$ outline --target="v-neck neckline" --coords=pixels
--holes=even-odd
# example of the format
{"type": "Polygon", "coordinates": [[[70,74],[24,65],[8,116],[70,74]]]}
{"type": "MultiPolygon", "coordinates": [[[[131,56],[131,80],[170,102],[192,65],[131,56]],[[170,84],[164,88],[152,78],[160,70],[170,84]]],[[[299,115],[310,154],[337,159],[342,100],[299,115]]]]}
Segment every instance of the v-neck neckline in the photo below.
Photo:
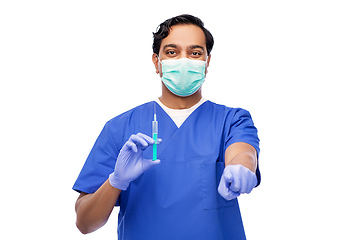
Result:
{"type": "Polygon", "coordinates": [[[175,125],[176,125],[177,129],[181,128],[182,126],[193,113],[207,101],[204,97],[200,101],[193,106],[187,109],[172,109],[164,105],[159,99],[155,100],[155,101],[158,105],[166,114],[172,121],[175,125]]]}

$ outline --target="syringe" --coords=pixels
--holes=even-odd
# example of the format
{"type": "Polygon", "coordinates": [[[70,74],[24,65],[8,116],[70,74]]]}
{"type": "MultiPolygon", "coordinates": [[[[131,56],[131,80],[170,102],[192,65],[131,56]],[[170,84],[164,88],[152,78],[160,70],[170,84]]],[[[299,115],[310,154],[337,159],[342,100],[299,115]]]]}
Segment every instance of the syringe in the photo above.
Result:
{"type": "Polygon", "coordinates": [[[153,139],[155,142],[153,145],[153,159],[152,159],[153,161],[157,160],[157,143],[158,127],[158,123],[156,119],[156,115],[155,104],[154,107],[154,121],[152,121],[152,131],[153,139]]]}

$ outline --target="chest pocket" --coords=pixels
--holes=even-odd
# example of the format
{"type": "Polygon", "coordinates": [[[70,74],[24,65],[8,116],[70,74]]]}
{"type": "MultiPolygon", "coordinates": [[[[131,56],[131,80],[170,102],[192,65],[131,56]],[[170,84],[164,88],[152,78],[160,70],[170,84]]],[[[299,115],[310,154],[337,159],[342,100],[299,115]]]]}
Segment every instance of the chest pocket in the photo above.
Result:
{"type": "Polygon", "coordinates": [[[202,200],[203,208],[206,210],[216,209],[221,208],[234,206],[237,202],[237,198],[229,201],[223,198],[217,191],[220,180],[225,167],[224,162],[216,162],[216,156],[214,156],[212,160],[202,164],[201,167],[201,178],[202,200]]]}

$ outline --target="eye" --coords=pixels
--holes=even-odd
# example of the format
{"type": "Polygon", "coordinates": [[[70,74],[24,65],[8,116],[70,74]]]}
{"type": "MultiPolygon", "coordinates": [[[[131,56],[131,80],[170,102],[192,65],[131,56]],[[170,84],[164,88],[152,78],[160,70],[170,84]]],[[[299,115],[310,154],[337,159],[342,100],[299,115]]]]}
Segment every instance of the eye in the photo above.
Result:
{"type": "Polygon", "coordinates": [[[198,57],[202,55],[202,53],[195,51],[196,52],[192,52],[191,55],[191,56],[195,56],[198,57]]]}
{"type": "Polygon", "coordinates": [[[171,50],[170,50],[165,53],[168,55],[174,55],[177,53],[175,51],[171,50]]]}

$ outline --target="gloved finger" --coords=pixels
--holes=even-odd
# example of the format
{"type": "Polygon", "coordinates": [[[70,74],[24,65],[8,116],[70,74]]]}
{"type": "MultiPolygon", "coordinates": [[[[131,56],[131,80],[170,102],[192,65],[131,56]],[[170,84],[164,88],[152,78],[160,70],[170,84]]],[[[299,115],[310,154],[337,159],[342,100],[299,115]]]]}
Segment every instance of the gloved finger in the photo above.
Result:
{"type": "Polygon", "coordinates": [[[150,159],[145,159],[142,161],[144,161],[142,165],[142,168],[143,172],[144,172],[152,167],[161,163],[161,161],[160,160],[156,160],[154,161],[150,159]]]}
{"type": "Polygon", "coordinates": [[[223,173],[223,177],[225,182],[226,187],[229,188],[229,187],[234,180],[233,174],[232,173],[229,168],[225,168],[223,173]]]}
{"type": "Polygon", "coordinates": [[[149,144],[154,144],[155,142],[151,137],[142,133],[139,133],[135,135],[140,137],[144,140],[149,144]]]}
{"type": "Polygon", "coordinates": [[[135,143],[131,141],[127,141],[124,145],[122,149],[122,150],[126,150],[125,151],[130,149],[135,152],[139,152],[138,151],[137,147],[135,143]]]}
{"type": "Polygon", "coordinates": [[[159,144],[163,141],[162,140],[161,138],[157,138],[157,139],[156,143],[155,140],[151,139],[154,141],[148,143],[151,145],[155,144],[159,144]]]}
{"type": "Polygon", "coordinates": [[[227,199],[229,201],[236,198],[240,196],[240,193],[239,192],[235,192],[229,191],[229,192],[225,199],[227,199]]]}
{"type": "Polygon", "coordinates": [[[247,174],[248,176],[247,175],[247,180],[244,184],[243,190],[245,194],[246,193],[249,194],[253,189],[256,186],[257,182],[257,178],[255,174],[249,170],[247,174]]]}
{"type": "Polygon", "coordinates": [[[229,201],[230,200],[237,198],[240,194],[241,193],[236,193],[230,190],[227,185],[224,175],[221,178],[218,188],[218,193],[225,199],[229,201]]]}
{"type": "Polygon", "coordinates": [[[233,166],[235,165],[230,165],[226,167],[225,166],[224,172],[223,174],[225,179],[227,182],[227,186],[231,191],[236,193],[240,191],[241,189],[241,180],[237,171],[236,172],[237,168],[233,166]]]}
{"type": "Polygon", "coordinates": [[[220,180],[220,182],[218,186],[218,192],[222,197],[226,199],[227,193],[226,189],[227,189],[225,182],[224,176],[223,174],[220,180]]]}
{"type": "Polygon", "coordinates": [[[231,174],[233,175],[233,180],[230,185],[230,187],[229,187],[231,191],[235,192],[239,192],[241,190],[243,181],[242,180],[238,173],[234,172],[236,173],[231,174]]]}
{"type": "Polygon", "coordinates": [[[136,135],[131,135],[130,139],[128,140],[131,141],[142,148],[143,149],[147,147],[148,147],[149,144],[148,143],[144,137],[138,134],[136,135]]]}

